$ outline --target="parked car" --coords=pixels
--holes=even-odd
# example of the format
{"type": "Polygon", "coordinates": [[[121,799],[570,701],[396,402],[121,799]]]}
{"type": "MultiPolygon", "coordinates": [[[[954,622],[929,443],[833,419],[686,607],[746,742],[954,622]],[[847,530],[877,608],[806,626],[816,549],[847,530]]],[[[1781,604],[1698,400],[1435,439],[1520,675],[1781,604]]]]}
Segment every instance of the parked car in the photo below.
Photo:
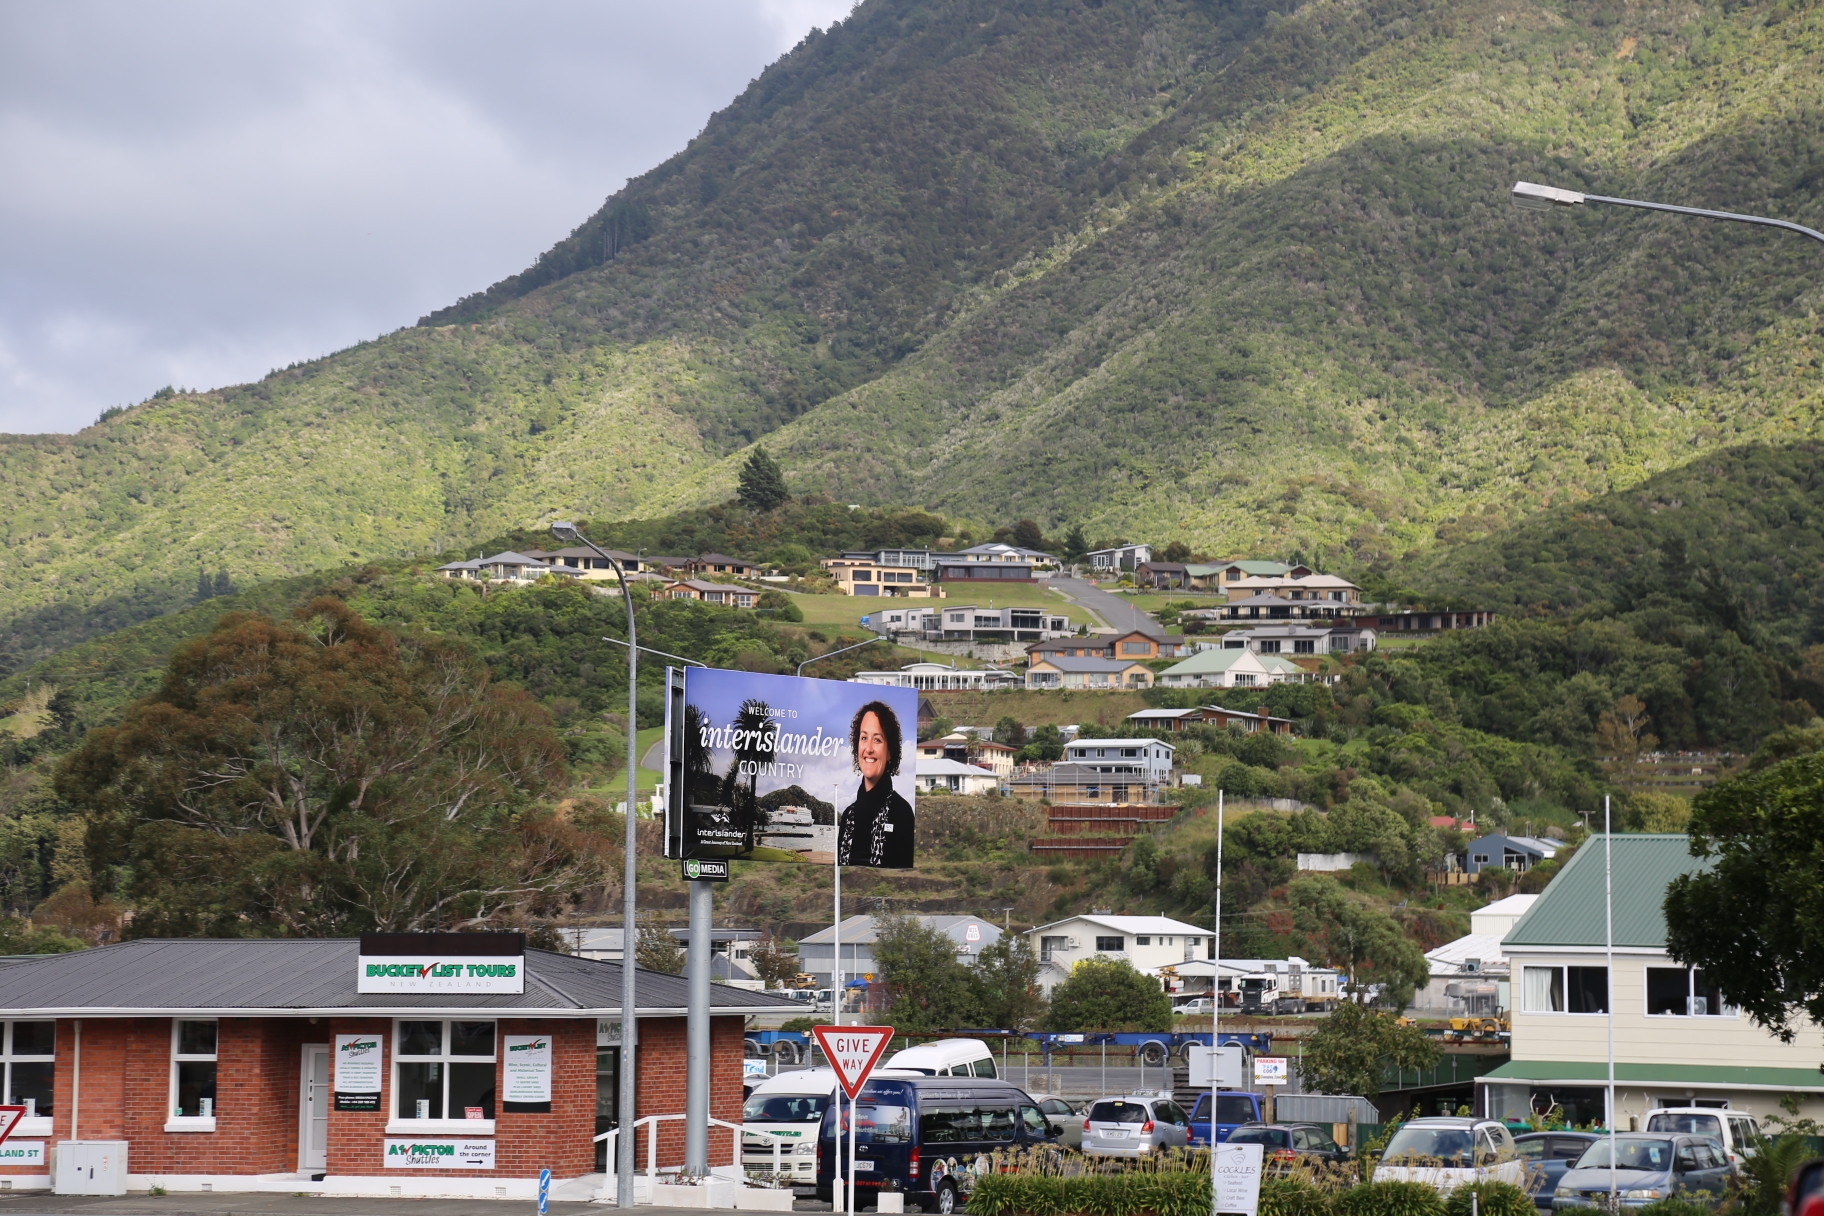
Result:
{"type": "Polygon", "coordinates": [[[1395,1131],[1372,1175],[1372,1181],[1406,1181],[1426,1183],[1445,1195],[1464,1183],[1494,1180],[1521,1186],[1525,1170],[1516,1152],[1511,1132],[1500,1122],[1463,1117],[1434,1117],[1411,1120],[1395,1131]]]}
{"type": "Polygon", "coordinates": [[[1067,1101],[1055,1095],[1040,1093],[1030,1095],[1053,1128],[1059,1143],[1074,1149],[1080,1149],[1082,1145],[1083,1129],[1083,1115],[1067,1101]]]}
{"type": "MultiPolygon", "coordinates": [[[[1216,1094],[1216,1143],[1225,1142],[1235,1129],[1241,1125],[1260,1121],[1262,1113],[1262,1098],[1259,1094],[1241,1091],[1223,1091],[1216,1094]]],[[[1191,1115],[1189,1144],[1193,1147],[1207,1147],[1209,1143],[1211,1095],[1203,1092],[1197,1099],[1191,1115]]]]}
{"type": "Polygon", "coordinates": [[[1213,1014],[1215,1008],[1212,999],[1208,997],[1198,997],[1181,1002],[1174,1007],[1174,1013],[1179,1016],[1209,1016],[1213,1014]]]}
{"type": "Polygon", "coordinates": [[[1687,1107],[1657,1109],[1650,1114],[1644,1131],[1658,1133],[1678,1133],[1707,1136],[1721,1143],[1733,1166],[1740,1166],[1743,1157],[1752,1156],[1761,1134],[1757,1119],[1745,1113],[1716,1108],[1687,1107]]]}
{"type": "MultiPolygon", "coordinates": [[[[875,1197],[887,1182],[904,1194],[908,1212],[915,1206],[947,1216],[961,1209],[973,1187],[977,1166],[996,1150],[1016,1150],[1054,1143],[1047,1120],[1031,1097],[1004,1080],[952,1076],[946,1077],[911,1075],[882,1079],[877,1076],[862,1087],[856,1103],[856,1143],[853,1170],[860,1207],[874,1207],[875,1197]]],[[[825,1109],[817,1143],[815,1186],[819,1200],[832,1202],[836,1170],[848,1158],[848,1105],[832,1103],[825,1109]]]]}
{"type": "Polygon", "coordinates": [[[1309,1123],[1250,1123],[1237,1128],[1225,1139],[1228,1144],[1262,1144],[1264,1160],[1290,1163],[1298,1161],[1337,1163],[1351,1159],[1351,1150],[1336,1143],[1328,1126],[1309,1123]]]}
{"type": "Polygon", "coordinates": [[[1706,1136],[1630,1133],[1614,1136],[1614,1168],[1611,1172],[1610,1137],[1599,1137],[1559,1182],[1554,1191],[1555,1212],[1608,1206],[1612,1178],[1622,1207],[1642,1207],[1674,1196],[1715,1205],[1725,1194],[1733,1170],[1720,1144],[1706,1136]]]}
{"type": "Polygon", "coordinates": [[[1171,1099],[1144,1095],[1102,1098],[1092,1104],[1082,1126],[1082,1150],[1086,1155],[1116,1157],[1143,1157],[1157,1150],[1187,1146],[1189,1137],[1189,1116],[1171,1099]]]}
{"type": "Polygon", "coordinates": [[[1538,1207],[1547,1210],[1552,1208],[1554,1193],[1561,1178],[1598,1137],[1591,1133],[1562,1131],[1524,1133],[1515,1137],[1516,1151],[1524,1166],[1525,1178],[1523,1185],[1538,1207]]]}

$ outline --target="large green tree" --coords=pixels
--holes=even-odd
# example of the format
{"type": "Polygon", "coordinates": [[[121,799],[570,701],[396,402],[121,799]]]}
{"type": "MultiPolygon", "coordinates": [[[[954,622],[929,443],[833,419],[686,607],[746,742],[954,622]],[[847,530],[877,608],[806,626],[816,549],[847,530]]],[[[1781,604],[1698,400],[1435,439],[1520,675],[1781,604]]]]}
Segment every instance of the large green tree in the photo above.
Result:
{"type": "Polygon", "coordinates": [[[1309,946],[1329,964],[1345,971],[1351,990],[1372,984],[1380,987],[1379,1003],[1397,1012],[1410,1003],[1414,990],[1429,979],[1429,964],[1422,951],[1387,914],[1367,904],[1335,880],[1323,876],[1295,880],[1287,890],[1295,927],[1309,946]]]}
{"type": "Polygon", "coordinates": [[[985,1023],[992,1027],[1007,1030],[1023,1031],[1037,1026],[1044,1012],[1045,1000],[1038,983],[1040,964],[1025,936],[1008,933],[976,955],[974,970],[985,1023]]]}
{"type": "Polygon", "coordinates": [[[1439,1046],[1416,1027],[1400,1025],[1397,1014],[1350,1001],[1340,1005],[1326,1017],[1311,1036],[1305,1040],[1298,1067],[1302,1081],[1309,1092],[1361,1096],[1372,1100],[1379,1094],[1382,1068],[1389,1063],[1403,1069],[1422,1069],[1434,1066],[1443,1055],[1439,1046]]]}
{"type": "Polygon", "coordinates": [[[1158,980],[1141,974],[1125,958],[1095,957],[1076,962],[1067,978],[1052,989],[1046,1022],[1050,1030],[1067,1032],[1122,1029],[1166,1032],[1172,1025],[1171,1003],[1158,980]]]}
{"type": "Polygon", "coordinates": [[[959,960],[956,941],[912,916],[892,915],[880,918],[874,955],[886,993],[885,1019],[888,1024],[909,1033],[976,1025],[982,1020],[982,1005],[976,979],[970,967],[959,960]]]}
{"type": "Polygon", "coordinates": [[[538,800],[563,780],[562,749],[546,712],[521,691],[489,681],[487,670],[456,643],[389,632],[365,622],[339,599],[324,596],[286,620],[235,612],[173,654],[158,692],[129,706],[118,725],[96,729],[58,766],[57,793],[89,816],[88,844],[95,876],[120,876],[135,908],[134,934],[337,934],[369,929],[411,930],[491,923],[550,910],[591,873],[588,848],[573,824],[559,821],[538,800]]]}
{"type": "Polygon", "coordinates": [[[741,469],[738,478],[737,496],[742,505],[756,512],[770,512],[790,501],[791,496],[786,485],[783,472],[778,463],[762,448],[755,448],[741,469]]]}
{"type": "Polygon", "coordinates": [[[1665,901],[1668,949],[1677,961],[1698,968],[1756,1022],[1790,1042],[1803,1018],[1824,1025],[1824,862],[1824,751],[1794,758],[1706,790],[1695,799],[1689,829],[1691,853],[1711,863],[1703,872],[1687,874],[1671,882],[1665,901]]]}

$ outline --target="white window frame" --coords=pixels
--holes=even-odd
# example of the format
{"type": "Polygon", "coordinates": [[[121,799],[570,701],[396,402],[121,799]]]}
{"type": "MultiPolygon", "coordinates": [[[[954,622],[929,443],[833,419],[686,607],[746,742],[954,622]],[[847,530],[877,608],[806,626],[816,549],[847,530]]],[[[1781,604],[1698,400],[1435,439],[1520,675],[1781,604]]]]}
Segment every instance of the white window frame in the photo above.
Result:
{"type": "Polygon", "coordinates": [[[163,1129],[168,1132],[211,1133],[216,1130],[217,1117],[214,1111],[214,1102],[219,1100],[220,1070],[219,1060],[221,1027],[218,1018],[172,1018],[168,1077],[167,1118],[163,1129]],[[211,1100],[210,1115],[182,1116],[175,1113],[177,1109],[179,1064],[192,1062],[208,1062],[217,1064],[217,1078],[218,1098],[211,1100]],[[210,1023],[216,1030],[215,1051],[210,1053],[180,1053],[181,1026],[185,1023],[210,1023]]]}
{"type": "Polygon", "coordinates": [[[1669,960],[1659,963],[1643,963],[1641,973],[1642,1015],[1651,1018],[1677,1018],[1698,1019],[1714,1021],[1733,1020],[1739,1017],[1740,1009],[1725,1002],[1721,1004],[1721,1012],[1716,1014],[1692,1014],[1688,1012],[1690,1000],[1695,996],[1695,972],[1699,968],[1681,967],[1669,960]],[[1682,1013],[1653,1013],[1648,1010],[1648,973],[1650,969],[1673,970],[1683,970],[1686,974],[1686,991],[1687,1011],[1682,1013]]]}
{"type": "Polygon", "coordinates": [[[458,1063],[475,1064],[487,1063],[495,1067],[497,1078],[496,1106],[498,1111],[501,1101],[498,1091],[498,1068],[501,1050],[500,1018],[494,1017],[445,1018],[394,1018],[392,1029],[392,1044],[387,1134],[421,1134],[428,1133],[490,1135],[495,1134],[497,1119],[442,1118],[422,1119],[401,1117],[398,1113],[399,1073],[401,1064],[435,1062],[443,1064],[444,1109],[447,1117],[449,1109],[450,1065],[458,1063]],[[451,1035],[450,1026],[454,1022],[490,1022],[494,1028],[494,1050],[489,1056],[450,1054],[449,1047],[451,1035]],[[416,1054],[404,1056],[400,1048],[403,1023],[408,1022],[435,1022],[441,1025],[440,1054],[435,1056],[416,1054]]]}
{"type": "MultiPolygon", "coordinates": [[[[55,1084],[55,1018],[24,1018],[16,1021],[32,1023],[49,1022],[53,1027],[53,1050],[51,1054],[19,1054],[14,1049],[14,1020],[7,1020],[0,1029],[4,1034],[4,1040],[0,1044],[5,1049],[0,1064],[0,1097],[10,1102],[14,1098],[12,1067],[14,1063],[51,1063],[53,1067],[53,1088],[55,1084]]],[[[41,1113],[28,1118],[22,1118],[14,1130],[22,1137],[39,1135],[46,1136],[53,1134],[52,1115],[41,1113]]]]}
{"type": "MultiPolygon", "coordinates": [[[[1605,966],[1579,963],[1552,963],[1548,964],[1521,964],[1521,975],[1520,1012],[1528,1015],[1539,1016],[1606,1017],[1606,1012],[1569,1011],[1568,1007],[1571,990],[1568,978],[1568,967],[1576,967],[1607,971],[1605,966]],[[1560,991],[1567,1008],[1558,1010],[1532,1008],[1528,1003],[1527,974],[1531,971],[1557,971],[1560,991]]],[[[1614,1001],[1613,972],[1606,975],[1605,1005],[1612,1006],[1614,1001]]]]}

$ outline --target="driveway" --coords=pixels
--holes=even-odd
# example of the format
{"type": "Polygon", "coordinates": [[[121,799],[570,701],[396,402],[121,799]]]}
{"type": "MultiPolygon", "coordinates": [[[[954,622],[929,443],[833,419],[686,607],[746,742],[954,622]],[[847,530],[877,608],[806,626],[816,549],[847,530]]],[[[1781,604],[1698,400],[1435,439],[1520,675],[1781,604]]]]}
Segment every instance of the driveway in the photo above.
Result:
{"type": "Polygon", "coordinates": [[[1093,614],[1105,624],[1120,631],[1137,629],[1152,637],[1164,637],[1167,631],[1152,618],[1138,609],[1129,598],[1102,590],[1086,580],[1060,577],[1054,577],[1046,583],[1093,614]]]}

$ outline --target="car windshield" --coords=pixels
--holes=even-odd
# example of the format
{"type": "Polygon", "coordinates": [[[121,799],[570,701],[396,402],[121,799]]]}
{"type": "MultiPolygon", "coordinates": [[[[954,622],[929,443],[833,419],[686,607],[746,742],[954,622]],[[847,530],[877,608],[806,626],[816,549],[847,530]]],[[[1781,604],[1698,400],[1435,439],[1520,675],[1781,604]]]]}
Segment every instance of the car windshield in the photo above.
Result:
{"type": "Polygon", "coordinates": [[[743,1108],[743,1121],[753,1123],[791,1123],[814,1122],[820,1119],[829,1102],[828,1095],[794,1094],[754,1094],[747,1099],[743,1108]]]}
{"type": "Polygon", "coordinates": [[[1288,1147],[1288,1133],[1283,1129],[1242,1127],[1231,1134],[1228,1142],[1232,1144],[1248,1144],[1255,1143],[1277,1148],[1288,1147]]]}
{"type": "Polygon", "coordinates": [[[1116,1100],[1106,1100],[1095,1103],[1091,1110],[1089,1118],[1092,1122],[1137,1124],[1147,1122],[1150,1117],[1146,1107],[1138,1103],[1116,1100]]]}
{"type": "MultiPolygon", "coordinates": [[[[1673,1143],[1668,1140],[1616,1140],[1615,1168],[1659,1172],[1670,1170],[1673,1155],[1673,1143]]],[[[1608,1168],[1611,1163],[1608,1139],[1596,1141],[1576,1163],[1576,1169],[1608,1168]]]]}
{"type": "Polygon", "coordinates": [[[1650,1117],[1647,1130],[1658,1132],[1693,1134],[1721,1139],[1722,1132],[1719,1117],[1710,1115],[1680,1113],[1676,1114],[1655,1114],[1650,1117]]]}
{"type": "Polygon", "coordinates": [[[1394,1134],[1384,1154],[1383,1161],[1389,1163],[1424,1162],[1466,1167],[1472,1164],[1472,1135],[1469,1129],[1445,1127],[1421,1127],[1408,1125],[1394,1134]]]}

